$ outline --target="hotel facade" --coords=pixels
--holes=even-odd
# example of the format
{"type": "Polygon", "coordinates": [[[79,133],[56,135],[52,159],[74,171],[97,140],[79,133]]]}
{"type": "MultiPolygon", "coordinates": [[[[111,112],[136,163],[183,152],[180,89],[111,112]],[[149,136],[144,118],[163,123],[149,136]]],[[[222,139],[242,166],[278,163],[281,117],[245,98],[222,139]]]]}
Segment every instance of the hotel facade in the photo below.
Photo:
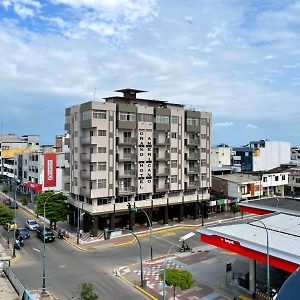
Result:
{"type": "Polygon", "coordinates": [[[70,135],[69,145],[70,153],[66,154],[70,167],[70,193],[69,202],[74,210],[70,222],[75,225],[79,212],[82,219],[81,225],[85,231],[92,230],[94,234],[106,227],[113,228],[128,226],[133,229],[135,223],[145,223],[144,210],[154,222],[161,222],[166,225],[169,219],[175,219],[182,222],[184,216],[196,219],[199,217],[201,202],[209,199],[209,193],[211,185],[210,155],[211,145],[211,113],[198,111],[186,110],[183,105],[170,103],[165,101],[137,98],[137,95],[145,91],[131,89],[117,90],[124,95],[104,98],[104,101],[92,101],[70,107],[65,110],[65,129],[70,135]],[[128,212],[128,203],[137,208],[137,213],[128,212]]]}

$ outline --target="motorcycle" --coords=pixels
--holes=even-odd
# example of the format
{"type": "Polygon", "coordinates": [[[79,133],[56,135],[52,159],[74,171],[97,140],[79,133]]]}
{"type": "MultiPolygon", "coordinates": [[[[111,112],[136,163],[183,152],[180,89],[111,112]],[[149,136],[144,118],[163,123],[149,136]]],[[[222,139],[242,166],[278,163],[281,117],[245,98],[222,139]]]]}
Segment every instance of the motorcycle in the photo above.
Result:
{"type": "Polygon", "coordinates": [[[60,230],[58,232],[57,238],[58,236],[58,239],[63,239],[64,237],[64,232],[60,230]]]}

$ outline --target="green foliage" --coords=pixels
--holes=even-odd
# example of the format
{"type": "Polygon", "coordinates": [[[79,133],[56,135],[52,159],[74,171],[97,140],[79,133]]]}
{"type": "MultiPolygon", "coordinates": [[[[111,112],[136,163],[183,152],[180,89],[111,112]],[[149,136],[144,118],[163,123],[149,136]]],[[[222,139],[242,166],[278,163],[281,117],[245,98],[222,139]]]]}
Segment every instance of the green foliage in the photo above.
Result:
{"type": "Polygon", "coordinates": [[[14,214],[13,210],[12,210],[7,207],[3,205],[0,205],[0,225],[3,225],[7,223],[11,223],[14,218],[14,214]]]}
{"type": "Polygon", "coordinates": [[[231,213],[235,214],[234,215],[240,211],[240,209],[239,205],[238,205],[235,203],[233,203],[230,208],[231,213]]]}
{"type": "Polygon", "coordinates": [[[93,285],[90,283],[82,283],[79,287],[79,294],[80,300],[97,300],[98,298],[98,296],[94,291],[93,285]]]}
{"type": "MultiPolygon", "coordinates": [[[[165,281],[167,286],[173,286],[174,296],[174,300],[175,298],[175,288],[178,287],[183,291],[188,289],[192,287],[193,285],[193,278],[191,273],[187,271],[173,268],[169,268],[167,269],[166,270],[166,274],[165,281]]],[[[164,279],[164,275],[162,272],[160,275],[160,279],[162,280],[164,279]]]]}
{"type": "Polygon", "coordinates": [[[6,194],[8,193],[8,189],[5,185],[5,187],[3,187],[2,192],[6,194]]]}
{"type": "Polygon", "coordinates": [[[56,222],[61,221],[65,221],[67,218],[68,213],[69,215],[69,209],[67,201],[67,196],[65,196],[62,192],[57,194],[56,194],[52,192],[46,192],[39,194],[39,195],[36,199],[36,208],[35,213],[38,215],[44,215],[44,202],[47,201],[45,207],[45,215],[48,220],[50,220],[51,224],[56,224],[56,222]]]}
{"type": "Polygon", "coordinates": [[[27,206],[28,204],[28,198],[25,196],[23,196],[20,201],[21,201],[22,205],[27,206]]]}

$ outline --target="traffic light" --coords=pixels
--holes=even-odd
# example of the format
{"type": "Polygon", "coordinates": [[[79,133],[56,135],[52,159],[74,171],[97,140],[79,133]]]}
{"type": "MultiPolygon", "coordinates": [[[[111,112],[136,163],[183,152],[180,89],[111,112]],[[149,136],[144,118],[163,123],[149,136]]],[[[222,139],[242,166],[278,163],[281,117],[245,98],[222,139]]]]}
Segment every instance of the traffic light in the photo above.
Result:
{"type": "Polygon", "coordinates": [[[133,213],[137,212],[137,208],[136,207],[131,205],[131,203],[127,203],[129,213],[130,212],[135,212],[133,213]]]}

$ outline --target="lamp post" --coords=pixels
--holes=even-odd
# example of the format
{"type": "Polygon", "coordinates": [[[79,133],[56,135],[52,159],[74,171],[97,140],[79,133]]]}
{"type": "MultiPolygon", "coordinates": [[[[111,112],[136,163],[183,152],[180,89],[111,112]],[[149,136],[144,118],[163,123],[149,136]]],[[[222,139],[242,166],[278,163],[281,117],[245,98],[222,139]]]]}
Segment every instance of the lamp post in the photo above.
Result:
{"type": "Polygon", "coordinates": [[[139,208],[146,216],[149,224],[150,238],[150,257],[152,261],[153,259],[153,254],[152,239],[152,222],[149,217],[145,210],[143,208],[139,208]]]}
{"type": "Polygon", "coordinates": [[[258,219],[253,219],[254,221],[259,222],[263,225],[265,230],[266,230],[266,238],[267,254],[267,299],[270,299],[270,272],[269,255],[269,241],[268,230],[264,222],[258,219]]]}
{"type": "MultiPolygon", "coordinates": [[[[164,261],[163,270],[163,300],[166,300],[166,274],[167,260],[170,253],[175,246],[177,246],[176,244],[172,244],[172,245],[169,249],[164,261]]],[[[179,242],[185,241],[189,239],[190,238],[196,234],[193,232],[191,232],[183,236],[179,239],[179,242]]]]}
{"type": "Polygon", "coordinates": [[[78,210],[77,213],[77,236],[76,243],[79,244],[80,230],[80,215],[79,200],[79,196],[76,197],[78,198],[77,201],[78,210]]]}
{"type": "Polygon", "coordinates": [[[45,259],[46,255],[45,240],[45,214],[46,210],[45,207],[48,200],[55,195],[60,194],[58,193],[53,193],[53,194],[46,198],[43,205],[43,223],[44,221],[43,228],[43,266],[42,283],[42,295],[45,295],[46,293],[46,274],[45,259]]]}
{"type": "MultiPolygon", "coordinates": [[[[17,195],[17,190],[19,186],[17,185],[17,181],[15,181],[15,185],[14,202],[14,236],[13,253],[13,257],[17,256],[16,255],[15,250],[16,234],[16,215],[17,215],[16,211],[17,201],[16,203],[17,195]]],[[[8,230],[9,232],[9,227],[8,230]]]]}

